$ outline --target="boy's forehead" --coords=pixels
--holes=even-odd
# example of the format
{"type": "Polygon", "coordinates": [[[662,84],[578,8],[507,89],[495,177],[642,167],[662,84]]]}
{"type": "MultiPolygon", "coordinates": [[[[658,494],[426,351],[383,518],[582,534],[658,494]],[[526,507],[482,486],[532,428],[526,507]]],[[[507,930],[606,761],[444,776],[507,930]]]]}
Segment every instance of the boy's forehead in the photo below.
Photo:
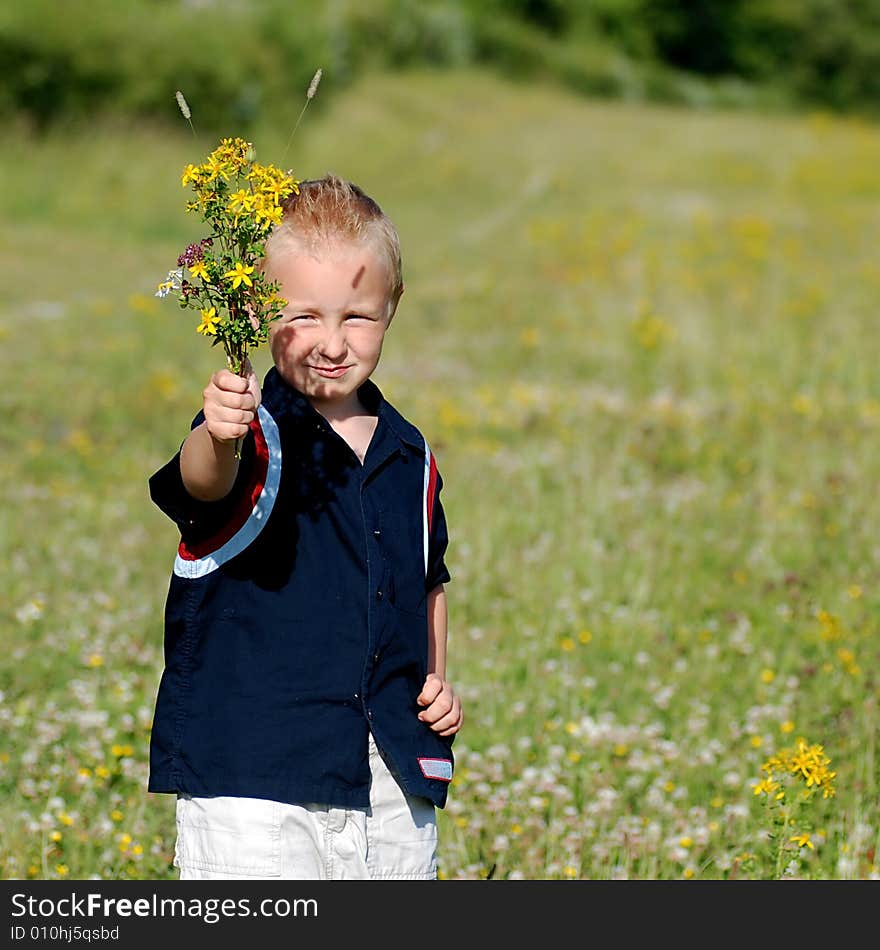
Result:
{"type": "Polygon", "coordinates": [[[306,243],[295,240],[286,240],[267,249],[266,262],[269,268],[279,270],[302,264],[307,267],[311,265],[329,263],[339,267],[347,267],[350,263],[352,272],[352,286],[356,288],[368,270],[372,271],[387,272],[387,264],[379,251],[368,242],[357,242],[352,240],[336,239],[331,241],[317,241],[306,243]]]}
{"type": "Polygon", "coordinates": [[[326,281],[331,280],[337,287],[341,284],[368,297],[379,295],[386,299],[390,292],[390,275],[388,265],[377,249],[369,243],[341,239],[305,244],[296,240],[287,240],[271,249],[271,253],[267,254],[267,268],[271,277],[281,280],[287,293],[298,297],[302,293],[308,294],[309,290],[326,288],[326,281]]]}

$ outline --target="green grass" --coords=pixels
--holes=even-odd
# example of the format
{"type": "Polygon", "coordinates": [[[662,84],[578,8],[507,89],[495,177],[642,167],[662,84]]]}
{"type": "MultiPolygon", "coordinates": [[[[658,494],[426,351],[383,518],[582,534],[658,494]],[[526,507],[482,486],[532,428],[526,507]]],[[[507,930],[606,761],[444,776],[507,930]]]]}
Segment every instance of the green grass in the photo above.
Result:
{"type": "MultiPolygon", "coordinates": [[[[438,456],[450,529],[450,675],[463,697],[466,723],[456,742],[458,773],[440,824],[443,878],[877,878],[877,679],[880,559],[875,502],[880,398],[875,367],[880,130],[864,123],[814,116],[774,118],[587,102],[541,86],[509,85],[477,72],[366,77],[325,109],[317,96],[287,156],[280,156],[299,106],[253,137],[260,157],[308,178],[330,170],[361,183],[397,222],[403,242],[406,290],[375,377],[387,396],[424,431],[438,456]],[[806,783],[794,779],[786,794],[794,823],[783,828],[754,789],[764,761],[802,736],[829,757],[837,795],[803,800],[806,783]],[[807,831],[814,849],[789,840],[807,831]]],[[[0,337],[7,360],[0,400],[1,631],[7,648],[0,663],[0,867],[5,878],[173,878],[174,802],[146,792],[149,728],[162,662],[162,609],[176,542],[174,527],[148,500],[147,479],[182,441],[218,355],[194,331],[195,319],[152,293],[199,223],[183,213],[182,167],[213,148],[182,123],[175,137],[144,126],[103,126],[28,140],[10,128],[0,160],[4,297],[0,303],[0,337]]]]}

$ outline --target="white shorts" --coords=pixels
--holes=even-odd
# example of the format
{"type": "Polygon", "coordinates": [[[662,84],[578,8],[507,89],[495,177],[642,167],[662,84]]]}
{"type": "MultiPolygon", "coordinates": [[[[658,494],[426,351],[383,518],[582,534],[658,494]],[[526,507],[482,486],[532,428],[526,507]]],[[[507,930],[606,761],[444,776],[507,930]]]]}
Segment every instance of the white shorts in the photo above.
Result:
{"type": "Polygon", "coordinates": [[[177,838],[174,859],[181,880],[262,879],[437,879],[435,806],[429,799],[405,794],[387,768],[370,733],[369,758],[371,771],[370,808],[346,809],[311,803],[296,805],[261,799],[225,796],[197,798],[179,794],[176,809],[177,838]]]}

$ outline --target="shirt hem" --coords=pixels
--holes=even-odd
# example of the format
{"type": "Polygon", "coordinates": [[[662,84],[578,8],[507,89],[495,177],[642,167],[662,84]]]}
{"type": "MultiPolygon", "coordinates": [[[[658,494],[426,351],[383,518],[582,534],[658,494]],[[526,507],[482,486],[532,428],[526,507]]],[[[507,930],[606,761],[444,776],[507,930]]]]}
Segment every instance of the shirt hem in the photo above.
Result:
{"type": "Polygon", "coordinates": [[[289,804],[318,803],[340,808],[366,808],[370,806],[369,786],[359,789],[343,790],[317,785],[306,785],[253,778],[233,780],[228,779],[220,783],[185,782],[169,773],[150,775],[147,792],[162,794],[183,794],[195,797],[214,797],[223,796],[264,799],[289,804]]]}

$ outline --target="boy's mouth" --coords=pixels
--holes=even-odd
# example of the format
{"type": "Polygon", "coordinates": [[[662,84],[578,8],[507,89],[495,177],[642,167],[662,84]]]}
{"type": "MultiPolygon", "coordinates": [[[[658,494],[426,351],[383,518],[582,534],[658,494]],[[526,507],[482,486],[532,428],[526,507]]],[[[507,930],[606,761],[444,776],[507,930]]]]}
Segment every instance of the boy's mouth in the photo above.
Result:
{"type": "Polygon", "coordinates": [[[325,367],[313,366],[312,368],[321,375],[328,378],[337,378],[344,374],[351,366],[347,365],[346,366],[336,367],[325,367]]]}

